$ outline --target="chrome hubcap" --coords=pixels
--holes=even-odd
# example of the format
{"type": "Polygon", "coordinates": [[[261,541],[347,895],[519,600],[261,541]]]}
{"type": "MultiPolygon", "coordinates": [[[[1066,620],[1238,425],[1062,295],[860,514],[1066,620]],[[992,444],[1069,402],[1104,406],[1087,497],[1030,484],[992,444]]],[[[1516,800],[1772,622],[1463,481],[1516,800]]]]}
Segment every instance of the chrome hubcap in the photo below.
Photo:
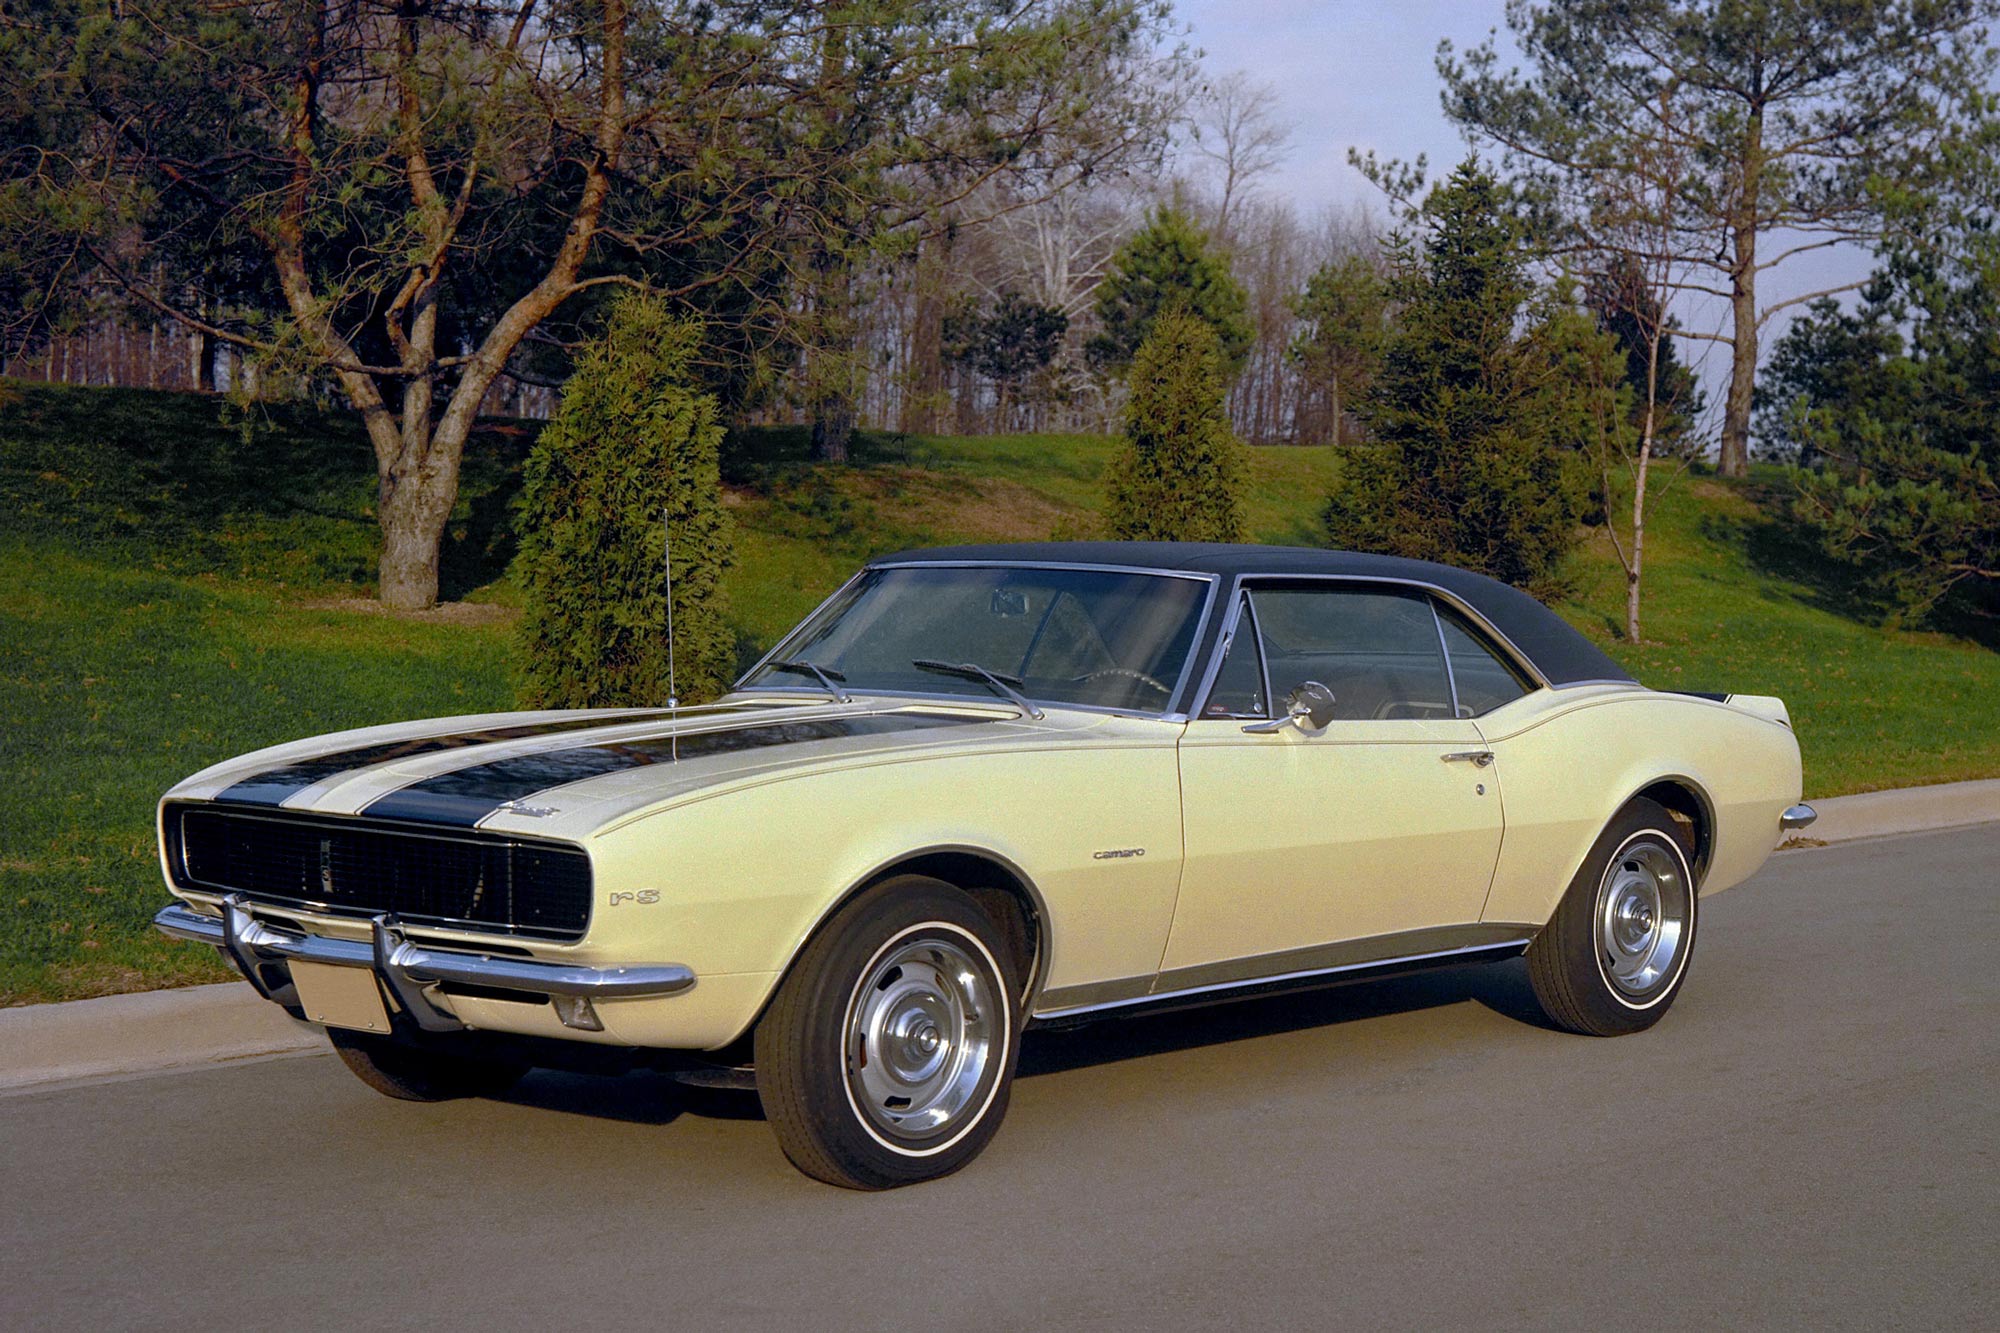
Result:
{"type": "Polygon", "coordinates": [[[846,1075],[851,1099],[877,1130],[900,1140],[929,1140],[949,1132],[982,1091],[1002,1015],[988,971],[964,948],[949,939],[928,935],[891,944],[864,974],[849,1003],[845,1047],[846,1075]]]}
{"type": "Polygon", "coordinates": [[[1614,988],[1628,997],[1644,998],[1656,992],[1675,975],[1686,943],[1692,912],[1691,888],[1675,853],[1652,838],[1638,838],[1626,845],[1608,868],[1599,890],[1596,915],[1599,957],[1605,977],[1614,988]]]}

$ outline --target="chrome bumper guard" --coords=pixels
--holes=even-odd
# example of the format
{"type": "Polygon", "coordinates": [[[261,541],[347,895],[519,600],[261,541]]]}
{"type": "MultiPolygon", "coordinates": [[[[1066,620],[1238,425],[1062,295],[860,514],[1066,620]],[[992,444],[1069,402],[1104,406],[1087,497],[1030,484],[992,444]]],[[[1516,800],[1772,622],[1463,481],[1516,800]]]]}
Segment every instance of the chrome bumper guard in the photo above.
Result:
{"type": "Polygon", "coordinates": [[[1788,808],[1780,815],[1780,831],[1789,831],[1806,828],[1816,821],[1817,811],[1809,805],[1801,803],[1788,808]]]}
{"type": "Polygon", "coordinates": [[[606,969],[431,948],[410,942],[392,916],[372,917],[370,942],[350,941],[278,930],[254,919],[238,895],[224,898],[221,918],[204,915],[177,901],[158,912],[154,927],[169,937],[213,945],[222,951],[265,998],[284,1002],[260,977],[260,962],[294,961],[371,969],[410,1018],[424,1031],[456,1031],[465,1025],[430,1001],[424,989],[441,982],[517,991],[548,997],[567,1026],[600,1029],[588,1001],[670,995],[693,987],[696,977],[690,968],[674,965],[606,969]]]}

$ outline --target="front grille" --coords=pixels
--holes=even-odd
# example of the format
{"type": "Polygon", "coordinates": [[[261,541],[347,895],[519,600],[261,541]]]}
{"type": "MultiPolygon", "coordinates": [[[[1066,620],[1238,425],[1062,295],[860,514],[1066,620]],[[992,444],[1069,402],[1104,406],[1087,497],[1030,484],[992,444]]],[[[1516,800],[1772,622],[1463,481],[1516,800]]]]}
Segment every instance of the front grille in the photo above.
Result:
{"type": "Polygon", "coordinates": [[[439,835],[363,823],[193,807],[169,819],[170,859],[186,888],[243,895],[246,899],[369,915],[388,913],[404,921],[554,938],[579,938],[588,922],[592,889],[590,859],[578,849],[492,835],[439,835]]]}

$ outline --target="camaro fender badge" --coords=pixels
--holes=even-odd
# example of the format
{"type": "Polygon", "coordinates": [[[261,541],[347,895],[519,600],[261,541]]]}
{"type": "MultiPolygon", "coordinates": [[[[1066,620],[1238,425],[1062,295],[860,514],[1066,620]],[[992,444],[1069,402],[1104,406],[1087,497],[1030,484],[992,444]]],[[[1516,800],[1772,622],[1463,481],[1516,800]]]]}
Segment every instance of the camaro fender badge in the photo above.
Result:
{"type": "Polygon", "coordinates": [[[643,889],[635,891],[618,891],[608,894],[608,906],[615,908],[626,904],[643,905],[654,905],[660,901],[660,892],[655,889],[643,889]]]}
{"type": "Polygon", "coordinates": [[[1097,851],[1091,854],[1094,860],[1111,860],[1136,858],[1145,856],[1145,848],[1122,848],[1097,851]]]}

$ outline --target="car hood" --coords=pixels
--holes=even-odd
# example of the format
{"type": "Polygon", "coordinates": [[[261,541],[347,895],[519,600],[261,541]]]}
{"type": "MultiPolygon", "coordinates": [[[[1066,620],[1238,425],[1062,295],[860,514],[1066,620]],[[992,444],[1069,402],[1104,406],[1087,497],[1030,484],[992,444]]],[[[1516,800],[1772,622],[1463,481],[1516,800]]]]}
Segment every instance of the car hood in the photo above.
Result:
{"type": "Polygon", "coordinates": [[[1046,720],[1032,723],[1008,707],[861,697],[841,706],[794,698],[737,698],[711,706],[673,710],[595,710],[495,714],[432,720],[332,734],[255,752],[205,770],[172,789],[167,800],[205,800],[238,807],[387,819],[410,824],[578,839],[632,813],[717,785],[856,759],[1076,734],[1106,722],[1105,716],[1050,709],[1046,720]]]}

